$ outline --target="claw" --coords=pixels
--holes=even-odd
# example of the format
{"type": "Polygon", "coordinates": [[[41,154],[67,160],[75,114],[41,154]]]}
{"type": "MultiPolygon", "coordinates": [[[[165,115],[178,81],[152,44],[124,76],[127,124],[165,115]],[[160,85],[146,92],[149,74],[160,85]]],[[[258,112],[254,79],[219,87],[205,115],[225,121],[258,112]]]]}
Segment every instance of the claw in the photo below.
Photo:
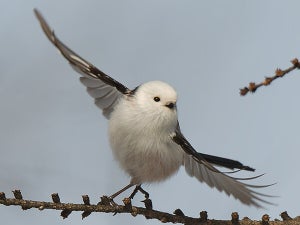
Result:
{"type": "Polygon", "coordinates": [[[146,199],[149,199],[149,193],[144,190],[141,186],[142,185],[136,185],[136,186],[133,192],[132,193],[129,198],[132,199],[133,199],[137,192],[139,191],[144,194],[146,199]]]}

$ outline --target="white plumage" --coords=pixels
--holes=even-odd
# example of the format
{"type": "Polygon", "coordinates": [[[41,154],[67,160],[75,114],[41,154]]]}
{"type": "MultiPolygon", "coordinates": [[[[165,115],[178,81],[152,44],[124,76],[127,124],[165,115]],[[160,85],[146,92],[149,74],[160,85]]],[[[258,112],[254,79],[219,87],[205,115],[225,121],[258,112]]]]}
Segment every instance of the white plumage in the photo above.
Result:
{"type": "Polygon", "coordinates": [[[115,157],[119,162],[122,168],[130,175],[132,179],[131,183],[138,184],[161,181],[175,173],[183,163],[183,152],[177,144],[172,141],[171,134],[176,129],[177,123],[177,113],[175,108],[171,109],[165,106],[169,103],[176,103],[176,94],[175,90],[165,83],[158,81],[154,81],[141,85],[136,91],[134,97],[126,97],[122,98],[111,115],[109,123],[109,131],[110,143],[115,157]],[[160,102],[154,102],[154,97],[160,97],[160,102]]]}

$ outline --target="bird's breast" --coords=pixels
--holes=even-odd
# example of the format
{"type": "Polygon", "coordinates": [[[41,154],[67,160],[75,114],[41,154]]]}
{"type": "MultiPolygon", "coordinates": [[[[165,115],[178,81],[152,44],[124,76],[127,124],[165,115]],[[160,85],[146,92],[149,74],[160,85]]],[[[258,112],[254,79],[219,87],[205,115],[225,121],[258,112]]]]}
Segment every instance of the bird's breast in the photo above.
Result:
{"type": "Polygon", "coordinates": [[[182,163],[183,157],[183,153],[172,140],[167,129],[161,129],[153,123],[155,121],[146,121],[147,119],[141,115],[130,116],[124,114],[125,108],[122,112],[117,112],[113,114],[109,122],[109,135],[111,147],[115,158],[120,164],[120,165],[132,178],[134,183],[157,182],[167,178],[176,172],[182,163]]]}

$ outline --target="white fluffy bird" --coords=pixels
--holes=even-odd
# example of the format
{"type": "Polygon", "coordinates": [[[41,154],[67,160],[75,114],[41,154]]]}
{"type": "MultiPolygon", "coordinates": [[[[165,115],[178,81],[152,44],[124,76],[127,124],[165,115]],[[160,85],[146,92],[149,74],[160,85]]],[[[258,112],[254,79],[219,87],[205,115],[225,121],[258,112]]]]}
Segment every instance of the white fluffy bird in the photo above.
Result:
{"type": "Polygon", "coordinates": [[[259,188],[268,186],[270,185],[260,186],[252,185],[244,183],[240,180],[249,180],[257,177],[240,179],[232,177],[218,170],[214,165],[231,169],[254,171],[251,167],[245,166],[237,161],[220,157],[199,153],[195,150],[182,134],[178,121],[176,104],[177,100],[177,93],[171,86],[166,83],[159,81],[152,81],[141,85],[132,90],[112,78],[104,73],[87,61],[79,56],[58,39],[38,10],[34,10],[44,32],[48,38],[57,48],[75,70],[81,74],[80,80],[83,85],[87,87],[87,91],[95,100],[95,104],[102,110],[103,114],[109,121],[109,138],[111,147],[115,158],[119,163],[121,167],[131,178],[130,183],[122,189],[109,197],[112,199],[132,186],[137,186],[131,196],[131,199],[138,190],[143,192],[147,198],[149,194],[141,188],[141,184],[163,181],[177,172],[181,166],[184,166],[186,171],[190,176],[195,177],[201,182],[205,182],[208,185],[235,197],[245,204],[260,207],[260,202],[269,203],[260,197],[263,196],[269,196],[255,191],[252,188],[259,188]]]}

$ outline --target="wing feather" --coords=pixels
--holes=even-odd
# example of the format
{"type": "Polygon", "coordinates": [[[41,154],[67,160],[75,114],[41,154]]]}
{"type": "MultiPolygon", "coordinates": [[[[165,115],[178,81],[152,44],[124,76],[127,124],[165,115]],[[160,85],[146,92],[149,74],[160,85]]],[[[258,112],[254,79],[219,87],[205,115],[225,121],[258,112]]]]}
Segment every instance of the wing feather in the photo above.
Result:
{"type": "Polygon", "coordinates": [[[79,78],[82,84],[87,87],[87,92],[95,99],[95,103],[98,107],[102,109],[103,115],[107,118],[109,118],[111,113],[116,105],[119,99],[126,95],[131,93],[131,90],[122,84],[112,78],[81,57],[73,51],[62,42],[58,39],[54,32],[47,23],[39,11],[36,8],[34,11],[36,16],[39,21],[42,28],[45,34],[50,41],[60,52],[68,61],[73,69],[83,76],[79,78]]]}
{"type": "MultiPolygon", "coordinates": [[[[221,192],[224,191],[227,195],[231,195],[235,198],[239,200],[243,203],[247,205],[253,205],[257,207],[262,207],[260,202],[271,204],[273,204],[261,198],[260,196],[273,197],[268,195],[262,194],[253,190],[252,189],[270,186],[270,185],[259,186],[254,185],[250,185],[242,182],[237,178],[232,177],[220,171],[210,163],[206,161],[202,154],[199,154],[186,139],[181,132],[178,124],[177,129],[172,137],[173,141],[180,146],[186,154],[184,154],[183,165],[187,173],[191,176],[197,178],[201,182],[203,182],[210,186],[215,188],[221,192]]],[[[237,165],[248,170],[249,167],[243,166],[240,162],[237,165]]],[[[237,161],[232,161],[236,164],[237,161]]]]}

